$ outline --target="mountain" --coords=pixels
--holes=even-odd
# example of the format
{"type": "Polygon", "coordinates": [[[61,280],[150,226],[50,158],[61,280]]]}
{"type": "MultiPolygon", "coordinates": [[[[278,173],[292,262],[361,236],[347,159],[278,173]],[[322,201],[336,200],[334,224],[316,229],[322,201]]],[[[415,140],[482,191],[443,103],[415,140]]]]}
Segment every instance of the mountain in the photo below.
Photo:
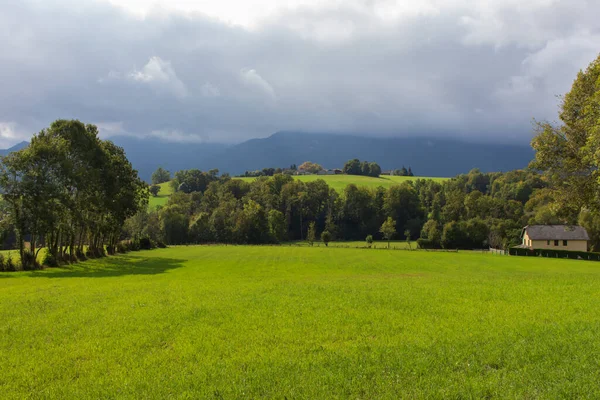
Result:
{"type": "Polygon", "coordinates": [[[5,156],[12,152],[21,150],[22,149],[28,146],[30,144],[26,141],[23,141],[7,149],[0,149],[0,156],[5,156]]]}
{"type": "Polygon", "coordinates": [[[327,168],[341,168],[347,160],[354,158],[377,162],[385,170],[411,166],[413,171],[419,176],[431,176],[448,177],[467,172],[474,168],[480,168],[483,172],[506,171],[526,167],[535,154],[529,146],[521,145],[465,142],[457,139],[419,138],[378,138],[333,134],[315,134],[292,132],[280,132],[264,139],[253,139],[231,147],[210,161],[211,167],[234,174],[242,173],[246,170],[261,169],[265,167],[283,167],[308,161],[316,162],[327,168]]]}
{"type": "MultiPolygon", "coordinates": [[[[128,157],[143,179],[149,181],[152,173],[160,166],[173,172],[184,169],[197,168],[203,170],[218,168],[221,173],[240,174],[247,170],[254,170],[270,167],[286,167],[308,161],[316,162],[327,168],[341,168],[347,160],[354,158],[377,162],[385,170],[410,166],[416,175],[427,176],[450,177],[477,168],[484,172],[503,171],[525,168],[534,155],[532,149],[525,145],[465,142],[457,139],[423,138],[377,138],[349,135],[322,133],[278,132],[266,138],[254,139],[235,145],[228,145],[212,143],[178,143],[128,137],[117,137],[111,138],[116,144],[124,148],[128,157]]],[[[9,149],[0,151],[0,155],[27,146],[25,141],[9,149]]]]}
{"type": "Polygon", "coordinates": [[[155,139],[145,139],[123,136],[110,138],[114,143],[124,149],[127,157],[138,172],[141,178],[149,182],[151,178],[152,173],[160,166],[172,172],[180,170],[196,168],[206,170],[214,168],[208,160],[212,160],[214,155],[219,154],[223,154],[229,146],[223,144],[211,143],[187,143],[167,142],[155,139]]]}

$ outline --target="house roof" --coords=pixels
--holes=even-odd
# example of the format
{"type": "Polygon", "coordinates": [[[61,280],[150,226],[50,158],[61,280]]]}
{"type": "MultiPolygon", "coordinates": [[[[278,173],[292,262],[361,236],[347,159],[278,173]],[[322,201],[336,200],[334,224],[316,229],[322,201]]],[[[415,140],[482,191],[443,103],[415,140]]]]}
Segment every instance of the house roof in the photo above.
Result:
{"type": "Polygon", "coordinates": [[[583,227],[574,225],[529,225],[524,228],[531,240],[590,240],[587,232],[583,227]]]}

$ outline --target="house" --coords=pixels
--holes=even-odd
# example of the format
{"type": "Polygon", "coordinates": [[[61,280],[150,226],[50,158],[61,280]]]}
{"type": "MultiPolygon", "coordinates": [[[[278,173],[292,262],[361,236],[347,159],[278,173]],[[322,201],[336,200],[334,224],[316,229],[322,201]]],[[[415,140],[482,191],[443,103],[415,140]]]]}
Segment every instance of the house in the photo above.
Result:
{"type": "Polygon", "coordinates": [[[329,169],[325,170],[322,170],[318,171],[317,175],[333,175],[335,174],[335,170],[329,169]]]}
{"type": "Polygon", "coordinates": [[[518,247],[533,249],[548,249],[578,251],[587,251],[589,238],[587,231],[582,226],[566,225],[529,225],[522,229],[522,244],[518,247]]]}

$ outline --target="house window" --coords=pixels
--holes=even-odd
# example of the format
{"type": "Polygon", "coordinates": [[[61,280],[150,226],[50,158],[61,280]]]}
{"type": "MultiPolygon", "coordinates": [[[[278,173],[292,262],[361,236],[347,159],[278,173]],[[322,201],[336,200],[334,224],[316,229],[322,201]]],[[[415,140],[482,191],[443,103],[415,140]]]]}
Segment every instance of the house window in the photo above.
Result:
{"type": "Polygon", "coordinates": [[[567,240],[563,240],[563,246],[567,246],[568,242],[567,240]]]}
{"type": "Polygon", "coordinates": [[[558,246],[559,244],[559,240],[554,240],[554,246],[558,246]]]}
{"type": "Polygon", "coordinates": [[[550,246],[550,240],[547,240],[547,245],[550,246]]]}

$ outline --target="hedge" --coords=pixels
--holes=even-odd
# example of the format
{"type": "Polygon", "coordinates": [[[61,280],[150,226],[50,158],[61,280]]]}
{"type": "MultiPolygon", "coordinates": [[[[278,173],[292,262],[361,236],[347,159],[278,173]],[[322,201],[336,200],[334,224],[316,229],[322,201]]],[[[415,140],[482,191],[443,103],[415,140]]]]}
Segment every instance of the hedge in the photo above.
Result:
{"type": "Polygon", "coordinates": [[[522,256],[530,256],[541,257],[556,258],[579,259],[594,261],[600,261],[600,253],[587,252],[577,251],[559,250],[547,249],[526,249],[513,247],[509,249],[509,255],[522,256]]]}

